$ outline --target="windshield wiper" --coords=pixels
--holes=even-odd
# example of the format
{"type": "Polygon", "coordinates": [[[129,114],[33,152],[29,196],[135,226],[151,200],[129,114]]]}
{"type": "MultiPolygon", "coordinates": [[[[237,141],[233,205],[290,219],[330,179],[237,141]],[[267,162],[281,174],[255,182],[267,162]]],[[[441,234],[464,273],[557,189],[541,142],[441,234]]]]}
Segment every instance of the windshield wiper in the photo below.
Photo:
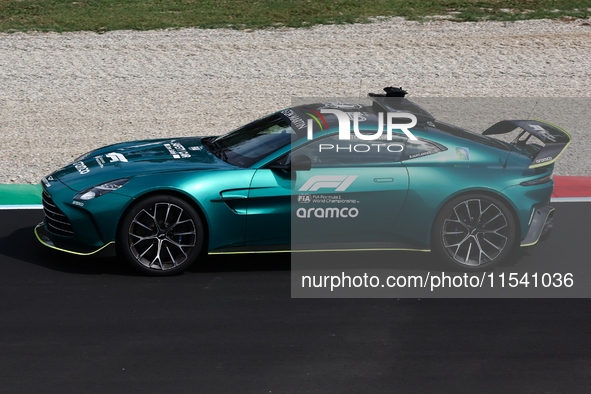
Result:
{"type": "Polygon", "coordinates": [[[224,148],[222,148],[214,139],[213,141],[213,137],[209,137],[209,138],[201,140],[203,145],[209,148],[210,152],[214,154],[217,157],[224,161],[227,161],[227,155],[224,148]]]}
{"type": "Polygon", "coordinates": [[[225,149],[218,145],[214,142],[218,148],[219,149],[220,159],[226,162],[227,162],[228,158],[227,159],[226,149],[225,149]]]}

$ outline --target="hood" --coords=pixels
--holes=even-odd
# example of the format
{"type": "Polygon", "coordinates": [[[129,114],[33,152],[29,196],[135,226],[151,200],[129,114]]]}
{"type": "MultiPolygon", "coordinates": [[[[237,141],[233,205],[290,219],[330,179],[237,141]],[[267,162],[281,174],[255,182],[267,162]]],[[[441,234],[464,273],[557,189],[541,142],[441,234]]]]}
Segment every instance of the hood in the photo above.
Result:
{"type": "Polygon", "coordinates": [[[210,153],[201,143],[201,137],[188,138],[145,140],[128,142],[107,146],[85,154],[77,160],[52,174],[54,179],[58,179],[67,186],[76,191],[82,191],[94,186],[114,180],[133,177],[138,175],[169,172],[196,170],[211,170],[226,169],[231,166],[210,153]]]}

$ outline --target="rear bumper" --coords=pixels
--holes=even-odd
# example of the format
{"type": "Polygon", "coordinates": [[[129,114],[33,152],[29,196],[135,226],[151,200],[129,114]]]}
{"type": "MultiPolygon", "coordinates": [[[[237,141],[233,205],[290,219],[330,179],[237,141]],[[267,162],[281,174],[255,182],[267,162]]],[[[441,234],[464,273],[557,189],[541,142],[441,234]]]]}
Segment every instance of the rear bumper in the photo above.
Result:
{"type": "Polygon", "coordinates": [[[530,228],[526,236],[521,243],[522,247],[534,245],[540,241],[546,240],[549,236],[553,228],[554,208],[548,205],[539,208],[535,211],[530,228]]]}

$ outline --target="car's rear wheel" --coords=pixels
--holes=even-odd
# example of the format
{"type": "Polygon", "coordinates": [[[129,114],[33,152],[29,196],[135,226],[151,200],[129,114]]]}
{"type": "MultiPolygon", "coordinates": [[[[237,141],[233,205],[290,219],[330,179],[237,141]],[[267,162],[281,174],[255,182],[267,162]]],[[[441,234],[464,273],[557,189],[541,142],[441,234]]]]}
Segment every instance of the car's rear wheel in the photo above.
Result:
{"type": "Polygon", "coordinates": [[[474,193],[454,198],[444,205],[438,214],[433,225],[432,238],[432,247],[444,260],[447,264],[457,269],[476,271],[492,268],[505,259],[510,252],[515,242],[516,230],[515,220],[511,211],[504,202],[497,198],[484,194],[474,193]]]}
{"type": "Polygon", "coordinates": [[[117,243],[120,253],[136,268],[147,274],[156,275],[168,275],[177,273],[182,271],[195,262],[202,248],[204,240],[204,231],[202,222],[198,214],[192,206],[178,197],[167,195],[157,195],[138,201],[125,215],[118,231],[117,243]]]}

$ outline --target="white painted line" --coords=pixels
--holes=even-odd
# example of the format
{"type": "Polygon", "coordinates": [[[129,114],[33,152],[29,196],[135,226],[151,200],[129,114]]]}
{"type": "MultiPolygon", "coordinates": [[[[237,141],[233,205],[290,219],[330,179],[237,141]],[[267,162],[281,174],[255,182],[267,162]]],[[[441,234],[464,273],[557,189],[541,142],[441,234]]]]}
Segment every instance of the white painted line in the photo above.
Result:
{"type": "Polygon", "coordinates": [[[28,205],[0,205],[0,210],[25,210],[30,209],[28,210],[39,209],[43,209],[43,206],[40,204],[32,204],[28,205]]]}
{"type": "Polygon", "coordinates": [[[551,202],[591,202],[591,197],[569,197],[563,198],[565,197],[561,198],[551,198],[551,202]]]}

